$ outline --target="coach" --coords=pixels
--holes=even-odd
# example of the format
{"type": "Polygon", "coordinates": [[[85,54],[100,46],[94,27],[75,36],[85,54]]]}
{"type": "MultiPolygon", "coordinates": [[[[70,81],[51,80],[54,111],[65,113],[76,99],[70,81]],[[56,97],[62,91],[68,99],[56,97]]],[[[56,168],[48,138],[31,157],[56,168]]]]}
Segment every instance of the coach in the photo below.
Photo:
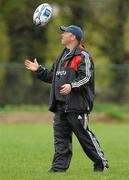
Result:
{"type": "Polygon", "coordinates": [[[104,154],[100,147],[98,141],[93,133],[89,130],[88,125],[88,115],[91,111],[93,106],[94,96],[94,64],[92,59],[88,52],[85,49],[81,42],[83,37],[83,33],[80,27],[73,25],[67,27],[61,26],[60,29],[62,33],[62,37],[61,42],[65,47],[62,51],[58,58],[53,65],[51,71],[39,65],[36,59],[33,62],[27,59],[25,60],[25,64],[26,68],[36,73],[39,79],[48,83],[52,83],[51,91],[50,96],[50,110],[55,113],[54,122],[54,139],[55,151],[53,160],[51,168],[50,167],[49,172],[65,172],[69,167],[72,155],[72,131],[76,135],[85,153],[94,163],[94,171],[101,172],[108,168],[108,164],[106,159],[104,158],[104,154]]]}

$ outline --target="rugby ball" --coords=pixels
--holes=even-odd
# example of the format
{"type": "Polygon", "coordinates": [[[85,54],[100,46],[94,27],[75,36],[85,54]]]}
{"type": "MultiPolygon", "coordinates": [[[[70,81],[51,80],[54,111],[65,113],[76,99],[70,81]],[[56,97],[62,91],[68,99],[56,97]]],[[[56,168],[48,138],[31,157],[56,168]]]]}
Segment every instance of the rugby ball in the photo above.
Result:
{"type": "Polygon", "coordinates": [[[40,5],[39,5],[34,12],[33,17],[33,22],[35,26],[43,26],[47,24],[51,18],[52,16],[52,8],[48,3],[44,3],[40,5]]]}

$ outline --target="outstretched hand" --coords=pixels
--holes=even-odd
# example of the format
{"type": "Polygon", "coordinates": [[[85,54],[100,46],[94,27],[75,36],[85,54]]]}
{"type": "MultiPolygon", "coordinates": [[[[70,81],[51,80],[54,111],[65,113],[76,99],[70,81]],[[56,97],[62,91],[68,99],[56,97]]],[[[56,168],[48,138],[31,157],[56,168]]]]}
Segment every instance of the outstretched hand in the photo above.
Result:
{"type": "Polygon", "coordinates": [[[26,58],[24,62],[26,69],[33,71],[37,71],[39,67],[39,65],[36,58],[35,58],[33,62],[27,59],[26,58]]]}

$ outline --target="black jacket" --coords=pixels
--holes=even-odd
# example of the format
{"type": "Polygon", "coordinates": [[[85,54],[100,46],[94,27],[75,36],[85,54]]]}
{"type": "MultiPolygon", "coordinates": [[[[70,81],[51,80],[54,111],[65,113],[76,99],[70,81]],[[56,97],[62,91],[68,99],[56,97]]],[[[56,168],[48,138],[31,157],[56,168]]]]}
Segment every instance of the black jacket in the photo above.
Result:
{"type": "MultiPolygon", "coordinates": [[[[84,48],[84,46],[80,44],[78,47],[77,46],[71,55],[67,57],[66,62],[64,65],[65,68],[70,71],[70,82],[72,89],[70,93],[71,94],[68,94],[66,98],[65,109],[66,112],[84,112],[88,113],[92,110],[94,97],[94,64],[92,60],[92,59],[88,53],[84,48]]],[[[43,81],[48,83],[52,83],[52,85],[50,95],[50,106],[49,110],[56,113],[57,107],[56,108],[57,103],[55,97],[54,87],[55,85],[55,77],[58,65],[59,62],[63,54],[66,50],[66,47],[59,56],[55,63],[53,65],[51,69],[52,70],[49,70],[40,66],[36,73],[39,79],[43,80],[43,81]]]]}

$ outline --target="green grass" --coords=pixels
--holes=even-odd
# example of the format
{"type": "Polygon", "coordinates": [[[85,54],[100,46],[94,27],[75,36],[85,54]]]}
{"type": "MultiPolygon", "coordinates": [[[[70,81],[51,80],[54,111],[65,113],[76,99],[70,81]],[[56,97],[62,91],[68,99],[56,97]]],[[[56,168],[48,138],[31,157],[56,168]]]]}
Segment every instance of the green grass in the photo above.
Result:
{"type": "Polygon", "coordinates": [[[74,136],[73,141],[73,150],[74,152],[71,164],[69,169],[66,173],[54,174],[49,174],[47,171],[51,163],[52,158],[53,154],[53,129],[51,124],[0,124],[0,180],[128,180],[129,178],[129,124],[120,124],[116,125],[108,124],[91,124],[90,129],[95,133],[99,140],[103,148],[110,165],[110,169],[103,173],[94,173],[92,170],[92,162],[86,157],[81,148],[78,142],[74,136]]]}
{"type": "Polygon", "coordinates": [[[129,119],[129,104],[123,104],[107,103],[102,103],[96,102],[94,106],[93,112],[94,111],[95,113],[99,113],[104,112],[106,116],[107,115],[109,117],[114,118],[118,120],[127,120],[128,117],[129,119]]]}
{"type": "Polygon", "coordinates": [[[7,105],[3,107],[0,107],[0,112],[4,112],[6,113],[10,112],[8,113],[13,112],[34,112],[32,113],[39,112],[48,112],[48,106],[44,105],[40,106],[41,105],[16,105],[18,106],[14,105],[7,105]]]}
{"type": "Polygon", "coordinates": [[[129,113],[129,104],[121,104],[111,103],[95,102],[94,107],[93,111],[94,110],[96,112],[105,112],[114,111],[112,110],[116,111],[116,110],[121,112],[124,113],[129,113]]]}

